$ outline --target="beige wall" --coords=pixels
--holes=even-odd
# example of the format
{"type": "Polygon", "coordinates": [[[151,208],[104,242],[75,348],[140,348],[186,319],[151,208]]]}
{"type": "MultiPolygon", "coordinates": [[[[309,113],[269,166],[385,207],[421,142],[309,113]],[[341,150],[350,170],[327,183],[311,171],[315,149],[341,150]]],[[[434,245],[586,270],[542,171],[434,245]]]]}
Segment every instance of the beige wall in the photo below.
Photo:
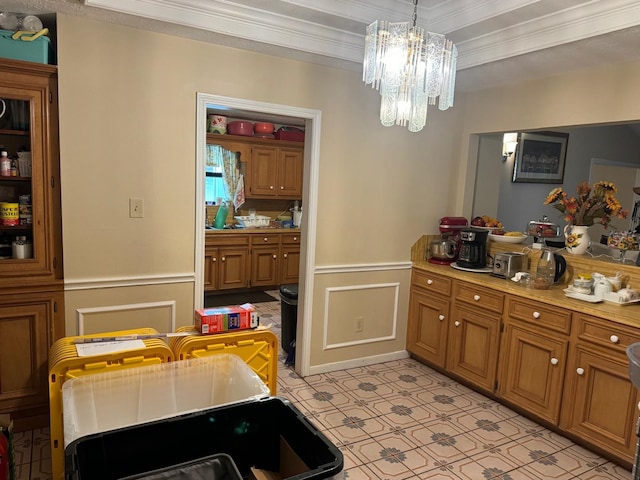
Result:
{"type": "MultiPolygon", "coordinates": [[[[432,108],[425,131],[415,135],[400,127],[384,128],[378,123],[379,94],[361,83],[360,73],[344,71],[60,14],[58,18],[58,46],[63,223],[66,295],[67,335],[76,334],[77,311],[148,302],[175,302],[179,326],[191,321],[193,306],[195,202],[196,92],[313,109],[322,111],[318,195],[315,264],[306,267],[317,280],[307,296],[313,317],[301,319],[313,331],[310,366],[342,365],[404,352],[411,245],[423,234],[434,230],[441,216],[454,214],[461,120],[465,99],[459,94],[454,109],[442,113],[432,108]],[[334,344],[353,342],[352,325],[344,320],[360,313],[369,319],[359,345],[323,350],[321,337],[314,334],[326,327],[334,344]],[[375,303],[380,314],[368,307],[367,294],[376,298],[377,289],[361,287],[372,284],[397,284],[397,299],[385,290],[382,305],[375,303]],[[128,197],[144,198],[143,219],[128,219],[128,197]],[[352,295],[328,295],[337,302],[325,304],[325,298],[333,287],[353,286],[352,295]],[[389,318],[396,315],[395,337],[386,340],[389,318]],[[354,264],[361,272],[352,274],[354,264]]],[[[123,312],[93,316],[106,326],[128,324],[123,312]]]]}

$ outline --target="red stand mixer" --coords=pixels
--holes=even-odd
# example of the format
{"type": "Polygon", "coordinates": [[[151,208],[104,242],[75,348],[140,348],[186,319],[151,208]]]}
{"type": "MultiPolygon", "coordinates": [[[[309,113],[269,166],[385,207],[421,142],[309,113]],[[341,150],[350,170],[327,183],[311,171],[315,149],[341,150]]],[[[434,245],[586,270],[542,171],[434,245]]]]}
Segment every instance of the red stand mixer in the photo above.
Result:
{"type": "Polygon", "coordinates": [[[440,220],[439,231],[441,234],[441,239],[432,241],[429,246],[428,257],[428,262],[436,264],[448,265],[456,261],[460,252],[461,242],[461,235],[460,233],[462,229],[468,227],[468,220],[464,217],[442,217],[440,220]]]}

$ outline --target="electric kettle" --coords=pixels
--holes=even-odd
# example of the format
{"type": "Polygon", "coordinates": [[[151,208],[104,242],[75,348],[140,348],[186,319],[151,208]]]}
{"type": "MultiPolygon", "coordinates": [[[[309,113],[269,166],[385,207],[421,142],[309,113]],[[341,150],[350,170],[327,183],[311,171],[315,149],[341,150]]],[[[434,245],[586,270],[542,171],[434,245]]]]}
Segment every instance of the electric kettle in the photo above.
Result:
{"type": "Polygon", "coordinates": [[[566,270],[566,261],[563,256],[555,253],[548,249],[543,249],[537,266],[536,275],[537,279],[544,279],[545,282],[549,287],[558,282],[566,270]]]}

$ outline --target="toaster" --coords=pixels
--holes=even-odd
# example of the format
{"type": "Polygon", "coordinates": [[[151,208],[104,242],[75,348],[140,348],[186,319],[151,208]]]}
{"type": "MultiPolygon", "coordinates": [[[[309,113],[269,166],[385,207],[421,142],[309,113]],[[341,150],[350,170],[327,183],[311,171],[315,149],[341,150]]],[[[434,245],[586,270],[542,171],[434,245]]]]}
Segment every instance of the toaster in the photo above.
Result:
{"type": "Polygon", "coordinates": [[[511,252],[506,253],[496,253],[494,256],[493,267],[491,275],[509,279],[513,277],[517,272],[526,271],[528,264],[528,257],[525,253],[511,252]]]}

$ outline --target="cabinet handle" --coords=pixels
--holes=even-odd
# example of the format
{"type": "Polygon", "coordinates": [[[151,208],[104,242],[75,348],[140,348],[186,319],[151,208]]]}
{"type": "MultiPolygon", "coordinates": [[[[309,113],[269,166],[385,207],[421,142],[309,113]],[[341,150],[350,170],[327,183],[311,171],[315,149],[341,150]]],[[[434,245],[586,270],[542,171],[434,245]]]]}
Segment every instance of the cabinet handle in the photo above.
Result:
{"type": "Polygon", "coordinates": [[[540,312],[534,311],[532,315],[535,319],[539,319],[541,315],[540,312]]]}
{"type": "Polygon", "coordinates": [[[475,301],[479,301],[480,300],[480,296],[476,294],[476,295],[473,296],[473,298],[475,301]]]}
{"type": "Polygon", "coordinates": [[[440,321],[443,321],[445,318],[445,316],[441,314],[440,314],[438,318],[439,318],[440,321]]]}
{"type": "Polygon", "coordinates": [[[278,258],[277,257],[274,253],[273,258],[274,259],[278,258]]]}
{"type": "Polygon", "coordinates": [[[550,361],[552,365],[557,365],[559,361],[557,358],[553,357],[550,361]]]}
{"type": "Polygon", "coordinates": [[[431,285],[433,284],[433,280],[432,279],[428,279],[427,281],[427,285],[431,285]]]}
{"type": "Polygon", "coordinates": [[[576,371],[578,375],[583,375],[584,373],[584,369],[582,368],[577,368],[577,370],[576,371]]]}
{"type": "Polygon", "coordinates": [[[459,321],[455,321],[454,323],[455,327],[459,327],[460,326],[460,322],[459,321]]]}
{"type": "Polygon", "coordinates": [[[283,190],[284,188],[284,186],[281,186],[280,189],[283,190]]]}
{"type": "Polygon", "coordinates": [[[268,242],[268,237],[264,237],[263,241],[264,239],[264,242],[268,242]]]}
{"type": "Polygon", "coordinates": [[[226,259],[226,257],[221,257],[221,261],[223,261],[223,263],[226,259]]]}
{"type": "Polygon", "coordinates": [[[289,257],[288,256],[288,254],[286,253],[282,256],[285,258],[289,257]]]}
{"type": "Polygon", "coordinates": [[[212,257],[212,262],[216,262],[217,261],[216,257],[212,257]]]}
{"type": "Polygon", "coordinates": [[[299,240],[298,239],[298,238],[294,236],[293,239],[295,241],[299,240]]]}
{"type": "Polygon", "coordinates": [[[275,189],[273,188],[275,187],[271,185],[269,188],[271,190],[275,189]]]}
{"type": "Polygon", "coordinates": [[[611,335],[610,338],[610,340],[611,342],[616,344],[619,343],[619,337],[615,335],[611,335]]]}

